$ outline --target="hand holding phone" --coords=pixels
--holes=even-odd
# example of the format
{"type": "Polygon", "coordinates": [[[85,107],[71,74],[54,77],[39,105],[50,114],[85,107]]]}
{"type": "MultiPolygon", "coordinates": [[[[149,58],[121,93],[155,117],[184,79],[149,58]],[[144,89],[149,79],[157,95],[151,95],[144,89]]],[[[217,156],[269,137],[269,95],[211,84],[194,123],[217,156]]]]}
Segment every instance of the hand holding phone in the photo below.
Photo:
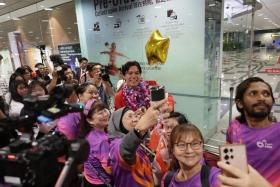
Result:
{"type": "MultiPolygon", "coordinates": [[[[220,160],[224,162],[229,165],[231,165],[237,168],[246,173],[248,173],[247,155],[246,150],[246,146],[242,144],[225,144],[227,145],[220,146],[219,151],[220,149],[220,160]]],[[[222,171],[222,174],[226,176],[228,176],[235,177],[225,171],[222,171]]]]}
{"type": "Polygon", "coordinates": [[[256,171],[252,166],[248,165],[248,172],[249,173],[240,171],[240,170],[232,165],[229,165],[221,161],[216,164],[224,171],[226,171],[235,177],[233,177],[222,175],[219,176],[219,178],[221,186],[225,186],[232,187],[230,186],[239,187],[273,187],[265,178],[261,176],[261,174],[256,171]]]}

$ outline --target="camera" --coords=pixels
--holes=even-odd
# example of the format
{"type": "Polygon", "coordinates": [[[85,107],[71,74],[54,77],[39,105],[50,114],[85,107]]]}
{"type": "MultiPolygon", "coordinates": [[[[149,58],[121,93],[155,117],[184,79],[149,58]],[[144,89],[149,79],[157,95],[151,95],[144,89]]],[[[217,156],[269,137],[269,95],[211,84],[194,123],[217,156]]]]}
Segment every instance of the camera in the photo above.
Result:
{"type": "Polygon", "coordinates": [[[102,66],[100,70],[101,70],[101,72],[99,76],[101,77],[103,81],[109,81],[110,79],[110,77],[108,73],[108,67],[106,66],[102,66]]]}
{"type": "Polygon", "coordinates": [[[52,134],[46,135],[37,141],[28,143],[21,140],[18,140],[12,143],[8,146],[0,149],[0,183],[9,184],[16,186],[53,186],[57,178],[60,173],[62,166],[61,167],[56,158],[67,153],[68,142],[62,134],[56,133],[52,134]]]}
{"type": "Polygon", "coordinates": [[[13,186],[34,187],[64,186],[69,186],[73,181],[74,175],[77,173],[76,168],[77,164],[81,163],[87,159],[89,152],[89,145],[87,141],[83,139],[72,141],[68,141],[65,136],[57,132],[55,133],[46,135],[37,141],[30,142],[26,142],[19,140],[0,150],[0,184],[8,184],[13,186]],[[62,156],[67,156],[67,160],[65,163],[64,168],[62,163],[58,158],[62,156]]]}

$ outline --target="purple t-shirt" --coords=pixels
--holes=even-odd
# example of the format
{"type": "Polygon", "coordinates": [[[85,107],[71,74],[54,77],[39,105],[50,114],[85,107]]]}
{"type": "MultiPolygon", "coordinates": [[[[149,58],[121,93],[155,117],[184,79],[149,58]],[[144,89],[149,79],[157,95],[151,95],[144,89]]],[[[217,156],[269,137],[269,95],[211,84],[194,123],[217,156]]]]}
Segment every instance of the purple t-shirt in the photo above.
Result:
{"type": "MultiPolygon", "coordinates": [[[[168,187],[201,187],[201,172],[199,172],[190,178],[184,181],[178,181],[176,178],[178,171],[177,170],[173,176],[168,187]]],[[[219,185],[218,175],[220,174],[220,170],[219,169],[215,167],[211,167],[211,168],[208,180],[209,182],[210,187],[218,187],[219,185]]],[[[167,172],[162,179],[162,185],[160,186],[164,186],[164,182],[167,172]]]]}
{"type": "Polygon", "coordinates": [[[263,176],[275,187],[280,187],[280,123],[274,123],[267,127],[263,128],[251,128],[244,124],[240,124],[238,120],[233,120],[230,125],[227,132],[227,141],[230,143],[241,143],[246,145],[247,151],[248,163],[253,167],[263,176]]]}
{"type": "Polygon", "coordinates": [[[108,157],[109,151],[109,147],[108,134],[103,131],[97,130],[98,129],[94,129],[87,135],[86,140],[89,142],[90,146],[90,151],[89,156],[85,163],[84,164],[84,173],[86,180],[92,184],[104,184],[104,183],[96,174],[92,169],[92,167],[90,163],[90,161],[94,162],[94,159],[98,159],[106,173],[111,174],[111,168],[109,164],[109,155],[108,157]]]}
{"type": "Polygon", "coordinates": [[[146,156],[144,151],[143,149],[139,147],[136,152],[136,160],[135,164],[131,165],[127,164],[122,158],[120,155],[120,153],[119,149],[122,139],[116,138],[111,142],[110,155],[112,166],[112,171],[114,183],[115,187],[152,187],[154,186],[152,170],[151,163],[147,156],[146,156]]]}

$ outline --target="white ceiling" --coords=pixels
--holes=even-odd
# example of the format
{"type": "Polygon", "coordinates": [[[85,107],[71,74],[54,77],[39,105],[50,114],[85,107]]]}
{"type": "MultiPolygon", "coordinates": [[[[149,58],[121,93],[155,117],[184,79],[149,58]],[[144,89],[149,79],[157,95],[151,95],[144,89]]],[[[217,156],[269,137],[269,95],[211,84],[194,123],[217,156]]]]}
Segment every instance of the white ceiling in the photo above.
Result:
{"type": "MultiPolygon", "coordinates": [[[[15,18],[36,12],[41,10],[47,7],[52,7],[72,0],[0,0],[0,2],[4,2],[7,4],[4,6],[0,6],[0,23],[15,18]]],[[[251,27],[251,14],[248,14],[231,19],[226,19],[235,15],[245,11],[250,11],[252,7],[243,5],[243,0],[224,0],[224,17],[227,21],[224,21],[224,32],[231,31],[245,31],[251,27]]],[[[256,30],[260,30],[273,29],[280,28],[280,0],[256,0],[262,4],[262,8],[256,11],[255,15],[254,28],[256,30]]]]}
{"type": "Polygon", "coordinates": [[[41,1],[44,1],[42,0],[0,0],[0,4],[1,3],[5,2],[7,4],[4,6],[0,6],[0,15],[3,15],[14,11],[33,4],[37,3],[41,1]]]}
{"type": "MultiPolygon", "coordinates": [[[[259,0],[258,2],[262,5],[261,9],[255,12],[254,27],[255,30],[280,29],[280,0],[259,0]]],[[[246,31],[246,30],[251,28],[251,22],[252,14],[250,13],[245,15],[236,17],[237,18],[228,19],[224,21],[224,32],[231,31],[239,32],[240,31],[246,31]]],[[[251,7],[245,6],[243,6],[243,1],[241,0],[225,0],[224,5],[224,10],[225,16],[224,14],[225,20],[230,14],[233,16],[241,10],[246,11],[251,9],[251,7]]]]}
{"type": "MultiPolygon", "coordinates": [[[[49,8],[53,7],[69,2],[73,1],[71,0],[6,0],[6,5],[4,6],[0,6],[0,23],[8,21],[12,19],[17,19],[23,16],[44,10],[45,8],[49,8]]],[[[2,1],[3,3],[3,0],[0,0],[0,2],[2,1]]]]}

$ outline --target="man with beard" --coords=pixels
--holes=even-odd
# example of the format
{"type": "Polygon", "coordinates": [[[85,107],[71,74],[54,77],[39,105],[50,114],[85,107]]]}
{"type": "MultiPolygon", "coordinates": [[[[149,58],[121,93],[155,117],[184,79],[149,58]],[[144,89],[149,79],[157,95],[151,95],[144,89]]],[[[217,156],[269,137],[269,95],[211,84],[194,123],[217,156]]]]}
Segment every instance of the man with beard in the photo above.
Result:
{"type": "Polygon", "coordinates": [[[280,135],[280,122],[273,122],[270,114],[272,106],[275,101],[273,95],[271,86],[261,78],[257,77],[250,77],[237,86],[235,99],[237,110],[242,114],[232,121],[227,131],[227,143],[241,143],[246,145],[247,149],[247,153],[248,163],[252,166],[275,187],[280,187],[280,141],[279,139],[280,135]]]}

